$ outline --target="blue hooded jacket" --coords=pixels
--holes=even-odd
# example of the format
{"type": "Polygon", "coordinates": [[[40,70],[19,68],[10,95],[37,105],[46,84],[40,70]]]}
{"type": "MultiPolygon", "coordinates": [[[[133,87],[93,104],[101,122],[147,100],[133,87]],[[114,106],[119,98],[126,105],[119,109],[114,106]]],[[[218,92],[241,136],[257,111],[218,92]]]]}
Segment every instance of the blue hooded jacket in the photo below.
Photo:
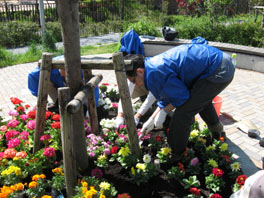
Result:
{"type": "Polygon", "coordinates": [[[144,75],[145,85],[148,90],[152,92],[155,97],[158,101],[158,107],[163,108],[171,103],[173,106],[178,107],[185,103],[189,99],[190,95],[189,90],[197,80],[202,79],[207,77],[214,72],[221,62],[223,54],[221,51],[214,47],[203,44],[188,44],[175,47],[165,52],[160,54],[153,57],[149,57],[145,58],[145,73],[144,75]]]}
{"type": "Polygon", "coordinates": [[[124,34],[121,39],[121,45],[120,52],[126,52],[128,54],[140,54],[144,56],[144,48],[142,43],[137,33],[132,29],[124,34]]]}

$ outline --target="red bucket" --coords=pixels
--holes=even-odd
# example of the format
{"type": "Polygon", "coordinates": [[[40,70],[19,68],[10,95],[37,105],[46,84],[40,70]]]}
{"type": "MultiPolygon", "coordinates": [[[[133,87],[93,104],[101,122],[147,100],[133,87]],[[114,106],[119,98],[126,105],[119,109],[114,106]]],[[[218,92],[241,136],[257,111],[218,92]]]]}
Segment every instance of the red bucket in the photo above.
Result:
{"type": "Polygon", "coordinates": [[[218,96],[216,96],[213,100],[213,102],[212,100],[215,109],[218,117],[219,117],[222,105],[223,101],[222,97],[218,96]]]}

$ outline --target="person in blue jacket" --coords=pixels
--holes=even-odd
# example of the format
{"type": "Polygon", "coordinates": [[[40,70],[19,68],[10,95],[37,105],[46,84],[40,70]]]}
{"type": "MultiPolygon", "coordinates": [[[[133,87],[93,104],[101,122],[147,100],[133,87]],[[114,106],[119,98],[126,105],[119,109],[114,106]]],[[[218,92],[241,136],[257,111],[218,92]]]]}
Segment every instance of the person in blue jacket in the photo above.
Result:
{"type": "Polygon", "coordinates": [[[143,126],[141,131],[145,134],[151,131],[158,122],[163,122],[164,115],[174,110],[173,116],[170,122],[169,129],[167,136],[168,142],[173,151],[173,160],[179,160],[187,145],[190,132],[196,114],[199,113],[212,132],[214,139],[224,135],[223,126],[220,122],[212,102],[213,98],[216,96],[229,85],[233,78],[235,70],[235,66],[230,56],[216,48],[209,46],[205,43],[196,42],[175,47],[165,52],[153,57],[145,57],[141,55],[128,55],[124,58],[132,60],[134,66],[132,71],[127,71],[126,73],[129,80],[139,86],[145,86],[155,97],[158,101],[158,108],[143,126]]]}

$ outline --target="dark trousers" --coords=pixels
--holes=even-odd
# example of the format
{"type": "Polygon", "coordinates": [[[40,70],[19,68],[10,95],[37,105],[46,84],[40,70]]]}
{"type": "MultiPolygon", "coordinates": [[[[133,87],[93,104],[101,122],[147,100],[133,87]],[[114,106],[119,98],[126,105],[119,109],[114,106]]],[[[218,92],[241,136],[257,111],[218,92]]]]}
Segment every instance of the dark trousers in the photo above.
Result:
{"type": "Polygon", "coordinates": [[[197,113],[199,113],[201,117],[208,126],[212,126],[220,122],[212,102],[215,96],[216,96],[230,84],[231,80],[225,83],[213,83],[205,79],[201,79],[196,82],[190,90],[190,97],[185,104],[177,108],[174,112],[173,118],[171,119],[169,128],[170,128],[169,132],[167,136],[169,144],[175,154],[180,154],[184,151],[188,143],[188,139],[190,134],[191,126],[194,122],[194,118],[197,113]]]}

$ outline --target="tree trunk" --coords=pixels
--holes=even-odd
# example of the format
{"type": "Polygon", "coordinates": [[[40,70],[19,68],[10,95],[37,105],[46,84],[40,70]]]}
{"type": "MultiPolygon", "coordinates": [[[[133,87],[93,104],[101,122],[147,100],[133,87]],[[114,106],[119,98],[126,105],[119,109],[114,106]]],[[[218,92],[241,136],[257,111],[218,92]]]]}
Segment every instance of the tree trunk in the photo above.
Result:
{"type": "MultiPolygon", "coordinates": [[[[72,99],[81,88],[83,84],[82,82],[81,75],[80,47],[79,20],[79,13],[78,15],[79,7],[79,0],[57,0],[58,13],[62,28],[62,33],[64,48],[65,63],[66,75],[66,81],[69,88],[70,86],[70,95],[72,99]]],[[[80,166],[81,171],[85,171],[88,167],[88,155],[86,149],[85,137],[84,128],[84,122],[83,107],[77,113],[72,116],[73,129],[74,133],[73,138],[73,148],[76,156],[77,166],[80,166]]]]}

